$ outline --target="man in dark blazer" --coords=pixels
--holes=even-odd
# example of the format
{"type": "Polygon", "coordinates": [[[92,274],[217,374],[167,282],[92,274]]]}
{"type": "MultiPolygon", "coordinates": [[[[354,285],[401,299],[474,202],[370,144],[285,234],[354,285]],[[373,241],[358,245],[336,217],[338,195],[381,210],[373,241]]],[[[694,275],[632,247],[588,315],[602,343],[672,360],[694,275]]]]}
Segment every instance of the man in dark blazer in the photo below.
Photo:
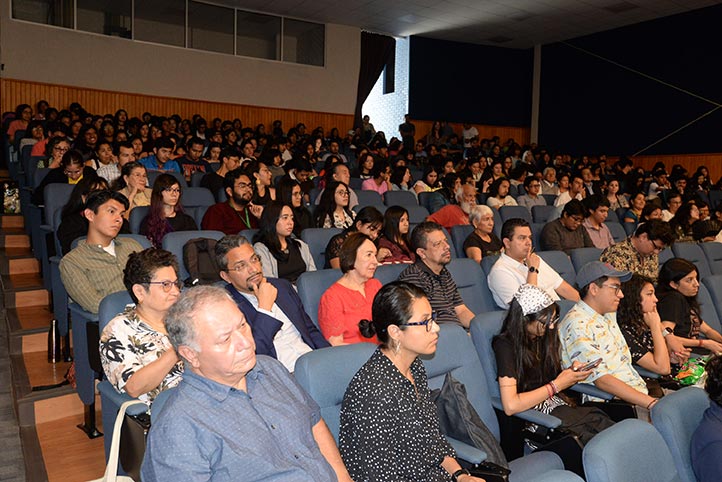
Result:
{"type": "Polygon", "coordinates": [[[217,242],[215,252],[222,279],[227,282],[226,288],[249,323],[256,345],[256,353],[270,356],[279,360],[290,372],[294,371],[296,360],[302,355],[314,349],[330,346],[303,308],[302,303],[293,286],[286,280],[274,278],[264,278],[260,259],[245,237],[237,235],[227,235],[217,242]]]}

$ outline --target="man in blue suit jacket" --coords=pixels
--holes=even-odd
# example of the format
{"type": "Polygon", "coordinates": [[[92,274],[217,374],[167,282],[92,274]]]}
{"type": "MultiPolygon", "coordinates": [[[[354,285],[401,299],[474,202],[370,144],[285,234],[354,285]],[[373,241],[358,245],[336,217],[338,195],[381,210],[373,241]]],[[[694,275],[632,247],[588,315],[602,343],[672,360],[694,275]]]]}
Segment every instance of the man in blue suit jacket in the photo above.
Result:
{"type": "Polygon", "coordinates": [[[287,280],[272,278],[266,279],[263,274],[260,259],[246,238],[238,235],[227,235],[217,242],[215,250],[216,258],[221,271],[219,276],[228,283],[226,288],[251,326],[257,354],[264,354],[278,359],[290,372],[294,371],[296,360],[302,355],[314,349],[330,346],[303,308],[302,303],[293,286],[287,280]]]}

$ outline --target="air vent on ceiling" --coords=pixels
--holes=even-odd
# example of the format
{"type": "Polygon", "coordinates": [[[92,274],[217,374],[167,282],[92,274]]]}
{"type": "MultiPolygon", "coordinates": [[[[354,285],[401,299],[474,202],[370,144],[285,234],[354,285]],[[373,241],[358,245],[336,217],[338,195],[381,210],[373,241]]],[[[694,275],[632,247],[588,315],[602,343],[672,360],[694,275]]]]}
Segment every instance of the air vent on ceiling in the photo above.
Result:
{"type": "Polygon", "coordinates": [[[495,36],[487,38],[486,40],[490,42],[500,44],[508,42],[514,39],[505,36],[499,35],[500,36],[495,36]]]}
{"type": "Polygon", "coordinates": [[[639,8],[639,6],[626,1],[622,1],[617,3],[602,7],[603,9],[616,14],[621,13],[635,9],[639,8]]]}

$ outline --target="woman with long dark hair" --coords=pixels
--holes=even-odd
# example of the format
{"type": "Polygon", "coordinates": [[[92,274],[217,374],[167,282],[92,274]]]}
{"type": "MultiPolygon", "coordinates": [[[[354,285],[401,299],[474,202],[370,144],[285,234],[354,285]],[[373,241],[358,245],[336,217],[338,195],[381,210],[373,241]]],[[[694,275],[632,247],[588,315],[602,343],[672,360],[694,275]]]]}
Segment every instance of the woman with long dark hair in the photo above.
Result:
{"type": "Polygon", "coordinates": [[[379,260],[383,263],[413,263],[416,258],[415,254],[410,246],[410,242],[408,237],[410,224],[408,211],[404,208],[400,206],[390,206],[384,214],[383,235],[378,242],[379,249],[387,249],[389,254],[379,260]]]}
{"type": "MultiPolygon", "coordinates": [[[[348,236],[355,232],[361,232],[367,236],[375,243],[381,231],[384,219],[382,214],[373,206],[368,206],[361,209],[354,220],[353,224],[340,233],[332,237],[327,244],[325,252],[326,262],[325,268],[339,269],[340,265],[339,254],[342,245],[348,236]]],[[[386,248],[381,248],[377,254],[377,258],[379,261],[389,254],[386,248]]]]}
{"type": "Polygon", "coordinates": [[[349,208],[349,199],[350,193],[348,185],[339,181],[335,181],[328,184],[322,193],[320,201],[315,211],[315,221],[316,227],[324,228],[337,227],[335,228],[345,229],[351,226],[355,217],[354,213],[349,208]]]}
{"type": "Polygon", "coordinates": [[[441,185],[439,179],[439,170],[434,166],[429,164],[424,168],[421,179],[417,180],[413,186],[413,190],[417,195],[421,192],[430,192],[435,191],[441,188],[441,185]]]}
{"type": "Polygon", "coordinates": [[[265,163],[258,161],[252,161],[248,166],[246,170],[254,183],[254,193],[252,203],[256,205],[264,206],[272,201],[276,199],[276,191],[274,187],[272,187],[272,173],[265,163]]]}
{"type": "Polygon", "coordinates": [[[693,241],[693,236],[692,225],[700,219],[699,209],[694,201],[690,201],[683,204],[677,211],[674,217],[668,222],[675,235],[677,242],[693,241]]]}
{"type": "Polygon", "coordinates": [[[73,150],[69,150],[63,154],[59,166],[50,170],[33,192],[32,201],[35,205],[44,205],[44,189],[47,185],[56,183],[67,184],[76,184],[85,177],[97,175],[91,167],[84,166],[84,161],[80,152],[73,150]]]}
{"type": "Polygon", "coordinates": [[[503,409],[508,416],[530,409],[534,409],[554,416],[562,420],[562,426],[579,437],[581,443],[586,443],[597,433],[613,423],[600,409],[576,407],[562,392],[573,385],[584,380],[592,374],[591,370],[581,371],[582,363],[575,361],[572,366],[565,369],[561,366],[561,345],[556,327],[559,322],[559,307],[544,291],[533,285],[523,284],[514,295],[500,333],[493,340],[493,348],[496,356],[498,379],[503,409]]]}
{"type": "Polygon", "coordinates": [[[293,235],[294,217],[292,207],[278,202],[272,202],[265,206],[259,222],[259,230],[254,237],[254,249],[257,255],[261,258],[263,274],[267,277],[285,279],[295,285],[298,277],[305,271],[315,271],[316,267],[308,245],[300,239],[296,239],[293,235]]]}
{"type": "Polygon", "coordinates": [[[656,292],[658,300],[657,307],[664,327],[669,328],[670,334],[666,337],[668,345],[670,344],[669,336],[673,336],[675,341],[679,341],[684,347],[705,352],[722,353],[722,335],[711,327],[703,320],[697,296],[699,289],[699,273],[696,266],[689,261],[682,258],[671,258],[665,262],[660,270],[656,292]],[[700,338],[701,333],[706,338],[700,338]]]}
{"type": "Polygon", "coordinates": [[[300,238],[302,230],[314,227],[314,223],[311,213],[303,204],[303,192],[300,184],[298,181],[287,176],[283,176],[279,182],[277,188],[277,199],[284,204],[290,206],[293,212],[294,218],[294,225],[293,232],[296,237],[300,238]]]}
{"type": "Polygon", "coordinates": [[[634,273],[630,280],[622,284],[622,291],[624,296],[620,301],[617,311],[617,323],[629,347],[632,358],[632,362],[648,370],[661,375],[668,375],[670,371],[670,358],[664,336],[668,334],[662,325],[660,316],[656,307],[658,299],[655,295],[655,289],[652,280],[634,273]]]}
{"type": "Polygon", "coordinates": [[[152,189],[150,209],[148,215],[141,221],[140,234],[145,235],[155,247],[161,247],[163,239],[167,233],[177,231],[198,230],[197,225],[193,218],[184,212],[180,200],[182,189],[177,179],[169,174],[162,174],[157,177],[152,189]]]}

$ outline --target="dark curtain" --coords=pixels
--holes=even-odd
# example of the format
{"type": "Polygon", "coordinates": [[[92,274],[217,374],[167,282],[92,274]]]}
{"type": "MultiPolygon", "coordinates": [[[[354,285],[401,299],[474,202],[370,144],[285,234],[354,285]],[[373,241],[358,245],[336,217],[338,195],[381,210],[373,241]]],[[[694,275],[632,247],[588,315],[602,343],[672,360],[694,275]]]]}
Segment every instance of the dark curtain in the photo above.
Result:
{"type": "Polygon", "coordinates": [[[354,124],[356,126],[362,126],[362,107],[384,68],[395,50],[395,39],[388,36],[365,32],[361,32],[360,66],[354,124]]]}

